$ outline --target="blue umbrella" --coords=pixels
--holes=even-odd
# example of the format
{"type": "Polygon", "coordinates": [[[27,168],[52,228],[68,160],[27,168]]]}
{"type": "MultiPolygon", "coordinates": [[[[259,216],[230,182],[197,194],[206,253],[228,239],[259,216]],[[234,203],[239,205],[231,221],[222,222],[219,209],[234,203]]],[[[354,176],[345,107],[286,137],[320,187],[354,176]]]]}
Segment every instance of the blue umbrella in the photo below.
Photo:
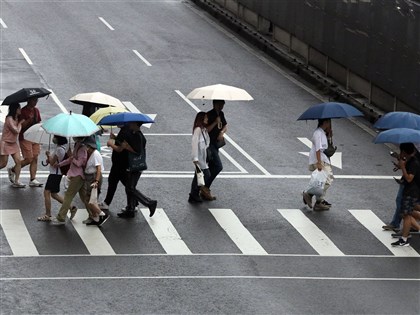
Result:
{"type": "Polygon", "coordinates": [[[124,113],[120,113],[109,115],[103,118],[99,121],[98,125],[122,125],[131,122],[152,123],[155,121],[148,116],[144,114],[138,113],[122,112],[124,113]]]}
{"type": "Polygon", "coordinates": [[[374,125],[375,128],[380,129],[406,128],[420,130],[420,115],[408,112],[391,112],[386,114],[377,121],[374,125]]]}
{"type": "Polygon", "coordinates": [[[392,143],[396,144],[407,143],[420,143],[420,130],[416,130],[407,128],[396,128],[388,130],[379,133],[374,140],[374,143],[392,143]]]}
{"type": "Polygon", "coordinates": [[[297,120],[313,120],[322,119],[341,118],[357,116],[363,116],[363,113],[354,107],[350,105],[344,103],[330,102],[322,103],[311,107],[304,112],[297,120]]]}
{"type": "Polygon", "coordinates": [[[89,117],[79,114],[75,114],[71,112],[69,114],[65,113],[61,113],[47,120],[42,124],[42,128],[48,133],[65,137],[84,137],[89,136],[93,134],[99,130],[99,128],[89,117]]]}

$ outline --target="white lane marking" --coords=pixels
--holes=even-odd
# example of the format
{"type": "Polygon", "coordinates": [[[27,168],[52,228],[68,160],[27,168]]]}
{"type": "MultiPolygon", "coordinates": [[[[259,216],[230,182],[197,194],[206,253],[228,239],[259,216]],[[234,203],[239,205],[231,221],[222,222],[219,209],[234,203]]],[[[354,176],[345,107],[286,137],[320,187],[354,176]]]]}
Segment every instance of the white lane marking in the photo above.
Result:
{"type": "Polygon", "coordinates": [[[146,58],[143,57],[137,50],[133,50],[133,51],[146,65],[150,67],[153,65],[149,64],[151,63],[147,61],[146,58]]]}
{"type": "MultiPolygon", "coordinates": [[[[132,102],[126,101],[121,103],[125,104],[124,105],[130,112],[135,113],[142,113],[132,102]]],[[[145,114],[155,121],[157,114],[145,114]]],[[[152,125],[152,123],[148,123],[150,124],[143,124],[143,128],[144,127],[151,129],[150,128],[152,125]]]]}
{"type": "Polygon", "coordinates": [[[15,256],[38,256],[39,254],[36,247],[33,242],[21,215],[20,210],[14,209],[8,210],[0,210],[0,223],[4,232],[6,238],[12,251],[15,256]]]}
{"type": "Polygon", "coordinates": [[[187,279],[238,279],[263,280],[313,280],[318,281],[322,280],[329,281],[388,281],[398,282],[396,281],[413,282],[419,282],[420,279],[416,278],[378,278],[356,277],[323,277],[287,276],[237,276],[233,275],[229,276],[210,276],[205,275],[203,276],[105,276],[75,277],[20,277],[0,278],[0,281],[36,281],[55,280],[59,281],[66,280],[74,280],[78,281],[83,280],[130,280],[140,279],[138,280],[147,279],[166,279],[170,280],[187,279]]]}
{"type": "Polygon", "coordinates": [[[100,21],[101,20],[110,30],[114,31],[114,28],[102,17],[98,17],[100,21]]]}
{"type": "Polygon", "coordinates": [[[71,221],[75,229],[91,255],[99,255],[97,256],[106,255],[116,255],[113,249],[101,231],[97,226],[87,226],[81,222],[88,217],[86,209],[78,209],[75,218],[71,221]]]}
{"type": "Polygon", "coordinates": [[[4,123],[5,121],[6,116],[8,113],[8,106],[0,106],[0,122],[4,123]]]}
{"type": "MultiPolygon", "coordinates": [[[[218,178],[235,179],[265,179],[269,180],[278,179],[310,179],[310,175],[259,175],[241,174],[228,174],[227,173],[218,175],[218,178]]],[[[170,171],[161,173],[162,172],[145,171],[142,175],[142,177],[157,178],[188,178],[192,177],[192,172],[185,171],[186,174],[174,174],[170,171]]],[[[394,180],[394,176],[387,176],[365,175],[334,175],[334,178],[339,179],[345,179],[368,180],[394,180]]],[[[41,178],[47,178],[49,173],[47,172],[38,171],[37,174],[41,178]]],[[[0,178],[8,178],[7,171],[0,171],[0,178]]],[[[29,171],[22,171],[20,177],[25,178],[29,177],[29,171]]],[[[108,178],[109,171],[104,171],[103,173],[105,178],[108,178]]]]}
{"type": "Polygon", "coordinates": [[[313,248],[322,256],[344,256],[344,253],[336,247],[334,243],[309,219],[305,215],[301,210],[295,209],[278,209],[278,212],[292,225],[313,248]]]}
{"type": "MultiPolygon", "coordinates": [[[[225,139],[232,145],[243,155],[250,161],[259,169],[266,175],[270,175],[270,173],[264,168],[244,150],[231,138],[227,135],[225,135],[225,139]]],[[[183,93],[178,90],[175,90],[176,93],[188,104],[197,112],[200,112],[200,109],[187,98],[183,93]]]]}
{"type": "Polygon", "coordinates": [[[23,48],[19,48],[19,50],[29,65],[33,65],[33,63],[23,48]]]}
{"type": "Polygon", "coordinates": [[[55,103],[56,103],[63,113],[68,113],[68,110],[66,108],[61,102],[56,95],[52,90],[50,90],[51,92],[51,96],[53,99],[55,103]]]}
{"type": "Polygon", "coordinates": [[[265,250],[245,227],[231,209],[209,209],[209,210],[219,224],[232,240],[241,251],[243,254],[250,255],[266,255],[268,254],[265,250]]]}
{"type": "Polygon", "coordinates": [[[149,218],[149,213],[150,213],[148,208],[140,208],[141,211],[144,217],[151,228],[156,237],[167,254],[172,255],[191,255],[192,253],[180,236],[175,228],[162,208],[157,208],[155,213],[153,217],[149,218]]]}
{"type": "MultiPolygon", "coordinates": [[[[236,167],[240,170],[240,173],[247,174],[248,174],[248,171],[241,166],[231,155],[227,153],[224,149],[220,148],[219,151],[236,167]]],[[[224,172],[222,173],[226,173],[228,172],[224,172]]]]}
{"type": "MultiPolygon", "coordinates": [[[[335,152],[335,153],[331,158],[330,156],[331,165],[340,169],[342,169],[342,152],[335,152]]],[[[298,137],[298,141],[299,140],[308,147],[311,148],[312,146],[312,141],[307,138],[298,137]]],[[[309,157],[310,152],[298,152],[301,154],[309,157]]]]}
{"type": "Polygon", "coordinates": [[[391,237],[392,231],[385,231],[381,228],[385,224],[370,210],[349,210],[350,213],[363,225],[382,243],[387,247],[390,252],[396,256],[409,257],[420,257],[419,253],[417,253],[411,246],[405,247],[394,247],[390,244],[398,239],[394,239],[391,237]]]}
{"type": "Polygon", "coordinates": [[[8,28],[6,24],[2,18],[0,18],[0,23],[3,28],[6,29],[8,28]]]}

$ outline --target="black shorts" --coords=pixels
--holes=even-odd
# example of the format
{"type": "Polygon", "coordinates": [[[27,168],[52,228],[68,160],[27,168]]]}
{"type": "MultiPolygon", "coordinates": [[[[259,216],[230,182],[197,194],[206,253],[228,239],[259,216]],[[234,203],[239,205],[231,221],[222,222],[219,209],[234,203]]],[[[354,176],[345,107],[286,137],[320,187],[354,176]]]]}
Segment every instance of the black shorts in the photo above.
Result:
{"type": "Polygon", "coordinates": [[[62,177],[62,175],[54,174],[50,174],[47,179],[47,181],[45,185],[45,190],[49,191],[52,193],[58,193],[60,190],[60,185],[62,177]]]}
{"type": "Polygon", "coordinates": [[[415,197],[408,196],[404,196],[401,203],[401,210],[400,212],[402,216],[406,215],[410,215],[413,212],[414,208],[415,205],[419,204],[419,199],[415,197]]]}

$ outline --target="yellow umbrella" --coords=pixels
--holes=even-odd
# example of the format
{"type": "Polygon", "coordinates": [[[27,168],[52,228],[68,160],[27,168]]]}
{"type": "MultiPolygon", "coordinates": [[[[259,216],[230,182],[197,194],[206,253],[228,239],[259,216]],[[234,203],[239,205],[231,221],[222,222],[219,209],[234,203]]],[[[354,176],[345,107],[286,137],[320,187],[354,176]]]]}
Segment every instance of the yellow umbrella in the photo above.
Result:
{"type": "Polygon", "coordinates": [[[103,118],[110,115],[117,113],[126,112],[128,112],[128,110],[124,108],[116,107],[104,107],[106,108],[101,108],[91,115],[90,118],[96,124],[103,118]]]}

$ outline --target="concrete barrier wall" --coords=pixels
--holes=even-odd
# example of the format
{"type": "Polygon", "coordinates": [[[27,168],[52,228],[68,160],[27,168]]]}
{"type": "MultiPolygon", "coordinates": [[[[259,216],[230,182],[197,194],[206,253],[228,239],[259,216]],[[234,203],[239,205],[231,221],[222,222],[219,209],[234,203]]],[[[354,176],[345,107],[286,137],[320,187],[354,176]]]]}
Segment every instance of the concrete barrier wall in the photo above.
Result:
{"type": "Polygon", "coordinates": [[[407,110],[420,112],[420,4],[413,0],[260,0],[210,0],[224,7],[239,18],[266,34],[272,28],[273,38],[306,61],[310,65],[314,66],[355,92],[359,93],[387,111],[396,110],[407,110]]]}

